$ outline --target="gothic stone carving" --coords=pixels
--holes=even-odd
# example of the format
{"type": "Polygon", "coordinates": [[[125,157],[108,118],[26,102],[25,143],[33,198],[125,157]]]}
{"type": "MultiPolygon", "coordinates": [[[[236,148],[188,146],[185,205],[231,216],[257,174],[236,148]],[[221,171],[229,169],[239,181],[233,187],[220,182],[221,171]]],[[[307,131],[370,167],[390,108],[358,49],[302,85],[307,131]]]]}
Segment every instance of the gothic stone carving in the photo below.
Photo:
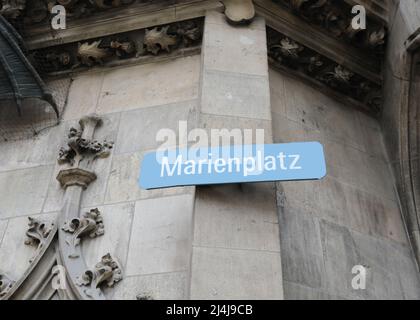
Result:
{"type": "Polygon", "coordinates": [[[76,258],[80,256],[75,252],[75,247],[79,245],[81,240],[86,237],[93,238],[100,236],[104,234],[104,226],[102,217],[99,210],[96,208],[85,213],[81,218],[75,218],[69,221],[66,221],[62,228],[65,231],[72,234],[66,241],[70,247],[70,251],[69,258],[76,258]]]}
{"type": "Polygon", "coordinates": [[[384,49],[387,31],[384,24],[372,19],[368,19],[366,30],[357,30],[353,29],[351,24],[352,20],[351,7],[345,1],[323,0],[272,0],[276,3],[287,8],[295,14],[308,21],[324,28],[330,32],[336,37],[351,43],[356,46],[382,54],[384,49]]]}
{"type": "Polygon", "coordinates": [[[96,140],[90,140],[82,138],[82,131],[71,127],[68,137],[67,147],[61,148],[59,152],[58,163],[63,164],[67,163],[73,166],[78,167],[81,161],[89,158],[93,159],[101,158],[105,158],[110,155],[110,151],[113,147],[113,142],[104,141],[100,142],[96,140]]]}
{"type": "Polygon", "coordinates": [[[25,23],[30,24],[45,22],[48,20],[52,6],[57,5],[65,6],[68,18],[75,19],[83,17],[87,17],[93,15],[97,12],[116,8],[129,5],[135,2],[150,2],[153,0],[70,0],[2,0],[0,4],[4,5],[0,11],[4,16],[13,20],[21,16],[24,18],[25,23]]]}
{"type": "Polygon", "coordinates": [[[164,27],[160,28],[155,27],[155,28],[151,30],[145,29],[145,36],[144,43],[146,47],[146,50],[156,55],[160,50],[165,50],[170,53],[170,46],[174,46],[177,42],[177,37],[174,35],[170,35],[166,32],[168,32],[169,26],[164,27]]]}
{"type": "Polygon", "coordinates": [[[379,114],[382,103],[382,90],[381,86],[363,77],[310,49],[270,28],[267,28],[268,38],[268,53],[271,60],[275,63],[291,69],[327,86],[332,89],[350,97],[365,105],[368,110],[373,114],[379,114]]]}
{"type": "Polygon", "coordinates": [[[40,72],[44,74],[61,71],[71,71],[79,68],[105,65],[114,61],[172,52],[173,50],[190,47],[199,44],[201,40],[203,31],[203,26],[202,19],[194,19],[148,29],[129,32],[105,37],[101,38],[91,39],[78,43],[74,43],[56,47],[37,50],[30,53],[31,60],[40,72]]]}
{"type": "Polygon", "coordinates": [[[97,263],[93,269],[85,271],[78,279],[77,286],[84,286],[89,288],[85,290],[86,294],[91,295],[92,290],[96,290],[104,286],[112,287],[118,282],[122,280],[122,271],[118,262],[112,258],[109,253],[104,255],[99,263],[97,263]]]}
{"type": "Polygon", "coordinates": [[[26,245],[36,246],[36,253],[33,258],[29,259],[31,263],[46,243],[49,235],[53,228],[54,223],[49,223],[43,222],[35,218],[28,217],[29,221],[28,225],[29,227],[26,233],[27,238],[25,241],[26,245]]]}
{"type": "Polygon", "coordinates": [[[0,14],[7,18],[11,19],[15,19],[19,17],[25,9],[26,7],[26,0],[4,0],[0,1],[0,14]]]}
{"type": "Polygon", "coordinates": [[[7,276],[3,274],[0,274],[0,300],[7,294],[14,284],[15,282],[7,276]]]}

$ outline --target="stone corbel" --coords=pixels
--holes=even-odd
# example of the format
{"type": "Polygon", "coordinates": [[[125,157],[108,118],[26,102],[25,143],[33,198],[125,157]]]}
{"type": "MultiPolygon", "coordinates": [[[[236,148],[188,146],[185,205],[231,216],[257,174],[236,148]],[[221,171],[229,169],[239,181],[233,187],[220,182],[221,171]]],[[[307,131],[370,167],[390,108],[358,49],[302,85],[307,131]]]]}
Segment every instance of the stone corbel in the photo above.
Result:
{"type": "Polygon", "coordinates": [[[235,25],[246,25],[251,23],[255,16],[255,9],[252,0],[224,0],[223,3],[225,7],[225,15],[229,23],[235,25]]]}

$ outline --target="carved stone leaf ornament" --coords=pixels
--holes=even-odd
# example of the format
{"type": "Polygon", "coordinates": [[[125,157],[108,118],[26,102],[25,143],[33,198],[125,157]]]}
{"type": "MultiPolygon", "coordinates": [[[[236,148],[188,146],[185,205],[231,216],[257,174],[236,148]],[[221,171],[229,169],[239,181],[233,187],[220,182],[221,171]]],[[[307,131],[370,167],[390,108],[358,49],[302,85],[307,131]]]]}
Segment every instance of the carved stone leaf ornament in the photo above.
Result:
{"type": "Polygon", "coordinates": [[[79,166],[80,162],[87,158],[91,157],[93,161],[98,158],[105,158],[110,155],[110,151],[113,147],[113,142],[104,140],[102,143],[96,140],[82,139],[82,131],[75,128],[70,128],[68,136],[68,141],[67,143],[68,147],[64,147],[59,150],[58,164],[64,164],[68,163],[72,166],[79,166]]]}
{"type": "Polygon", "coordinates": [[[170,53],[170,47],[177,45],[177,37],[174,35],[169,35],[168,32],[169,26],[159,28],[157,27],[150,30],[148,29],[145,30],[144,44],[147,51],[152,53],[157,56],[160,50],[165,50],[170,53]]]}
{"type": "Polygon", "coordinates": [[[26,8],[26,0],[4,0],[0,1],[0,14],[7,18],[14,19],[18,18],[26,8]]]}
{"type": "Polygon", "coordinates": [[[105,48],[100,48],[101,40],[93,42],[89,44],[88,42],[83,43],[79,43],[78,51],[77,56],[81,64],[91,67],[95,64],[103,64],[105,59],[110,56],[110,52],[105,48]]]}
{"type": "Polygon", "coordinates": [[[78,278],[76,284],[81,287],[89,287],[84,291],[88,296],[92,294],[93,291],[99,289],[103,286],[112,287],[118,282],[122,280],[122,270],[118,262],[112,258],[112,256],[108,253],[102,257],[100,262],[96,264],[94,268],[86,271],[78,278]]]}
{"type": "Polygon", "coordinates": [[[36,253],[34,257],[29,260],[32,262],[44,245],[49,235],[53,228],[54,223],[47,223],[31,217],[28,217],[29,221],[28,225],[29,227],[26,233],[27,238],[25,241],[26,245],[36,246],[36,253]]]}
{"type": "Polygon", "coordinates": [[[71,220],[64,223],[62,230],[72,234],[66,241],[69,246],[71,247],[69,257],[71,258],[75,258],[79,257],[78,253],[74,250],[80,243],[81,239],[86,237],[93,238],[100,236],[104,234],[104,226],[102,217],[99,210],[96,208],[85,213],[81,218],[75,218],[71,220]]]}

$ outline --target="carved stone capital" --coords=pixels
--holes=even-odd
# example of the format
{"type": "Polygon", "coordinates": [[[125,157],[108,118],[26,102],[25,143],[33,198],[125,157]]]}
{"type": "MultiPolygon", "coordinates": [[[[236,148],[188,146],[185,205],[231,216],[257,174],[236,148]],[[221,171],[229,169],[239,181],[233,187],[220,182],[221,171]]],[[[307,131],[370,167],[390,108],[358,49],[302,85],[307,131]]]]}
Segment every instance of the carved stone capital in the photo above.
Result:
{"type": "Polygon", "coordinates": [[[225,7],[225,15],[229,23],[236,25],[242,25],[251,23],[255,16],[255,9],[252,0],[224,0],[223,3],[225,7]]]}
{"type": "Polygon", "coordinates": [[[61,170],[57,176],[57,180],[60,182],[61,186],[65,189],[70,186],[81,186],[84,190],[88,187],[91,182],[95,181],[97,177],[95,173],[78,168],[73,168],[71,169],[61,170]]]}

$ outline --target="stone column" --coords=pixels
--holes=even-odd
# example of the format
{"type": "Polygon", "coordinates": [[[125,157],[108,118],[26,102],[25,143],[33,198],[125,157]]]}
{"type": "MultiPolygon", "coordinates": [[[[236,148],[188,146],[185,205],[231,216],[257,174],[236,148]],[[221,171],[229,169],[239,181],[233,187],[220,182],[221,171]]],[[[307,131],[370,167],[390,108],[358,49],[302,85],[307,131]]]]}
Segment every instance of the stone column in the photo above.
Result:
{"type": "MultiPolygon", "coordinates": [[[[192,252],[190,294],[190,299],[283,299],[283,293],[279,233],[274,184],[263,183],[261,184],[242,184],[219,186],[198,187],[195,207],[193,248],[192,252]]],[[[253,129],[255,138],[255,129],[265,129],[265,143],[272,143],[270,99],[267,56],[265,21],[259,17],[255,18],[252,23],[246,26],[231,26],[226,20],[224,14],[217,12],[207,12],[206,17],[202,53],[202,68],[200,110],[200,126],[209,129],[253,129]]]]}

